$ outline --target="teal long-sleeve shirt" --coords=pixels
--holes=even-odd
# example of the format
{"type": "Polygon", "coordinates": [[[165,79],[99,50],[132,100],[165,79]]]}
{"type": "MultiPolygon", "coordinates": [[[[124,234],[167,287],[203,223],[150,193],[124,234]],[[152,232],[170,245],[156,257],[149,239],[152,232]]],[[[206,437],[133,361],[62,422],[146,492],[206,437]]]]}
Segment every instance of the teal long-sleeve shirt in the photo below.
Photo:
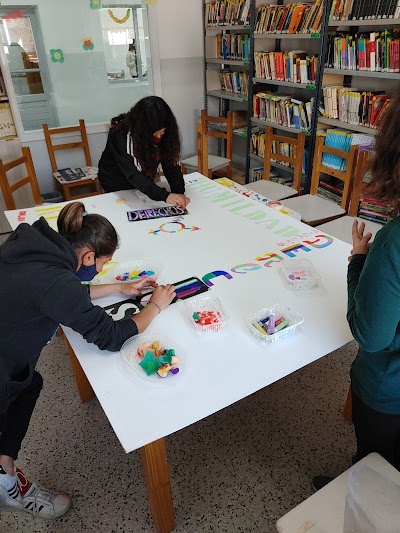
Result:
{"type": "Polygon", "coordinates": [[[352,387],[354,392],[363,402],[376,411],[391,414],[400,414],[400,216],[382,228],[377,234],[368,254],[353,256],[348,268],[348,302],[347,319],[353,335],[359,346],[359,351],[351,370],[352,387]]]}

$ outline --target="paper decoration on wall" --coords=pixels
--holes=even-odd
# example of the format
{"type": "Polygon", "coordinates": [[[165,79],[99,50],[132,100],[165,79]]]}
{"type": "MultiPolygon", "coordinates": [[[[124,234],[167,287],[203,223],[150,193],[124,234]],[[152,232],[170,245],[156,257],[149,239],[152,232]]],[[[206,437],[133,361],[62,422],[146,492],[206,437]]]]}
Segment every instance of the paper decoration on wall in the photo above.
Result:
{"type": "Polygon", "coordinates": [[[55,63],[58,62],[63,63],[64,61],[63,51],[60,49],[51,49],[50,52],[51,57],[51,61],[55,63]]]}
{"type": "Polygon", "coordinates": [[[147,4],[156,4],[157,2],[157,0],[142,0],[142,3],[147,4]]]}
{"type": "Polygon", "coordinates": [[[90,8],[93,9],[100,9],[101,7],[101,0],[90,0],[90,8]]]}
{"type": "Polygon", "coordinates": [[[94,45],[93,40],[91,37],[86,37],[82,39],[82,41],[83,49],[87,51],[93,50],[94,49],[94,45]]]}
{"type": "Polygon", "coordinates": [[[109,8],[108,12],[110,16],[113,20],[116,23],[120,24],[124,24],[129,19],[131,10],[132,9],[128,8],[124,17],[120,19],[114,15],[112,10],[110,9],[109,8]]]}
{"type": "Polygon", "coordinates": [[[3,15],[1,18],[4,20],[9,20],[23,18],[24,16],[24,14],[22,10],[18,10],[11,13],[3,15]]]}

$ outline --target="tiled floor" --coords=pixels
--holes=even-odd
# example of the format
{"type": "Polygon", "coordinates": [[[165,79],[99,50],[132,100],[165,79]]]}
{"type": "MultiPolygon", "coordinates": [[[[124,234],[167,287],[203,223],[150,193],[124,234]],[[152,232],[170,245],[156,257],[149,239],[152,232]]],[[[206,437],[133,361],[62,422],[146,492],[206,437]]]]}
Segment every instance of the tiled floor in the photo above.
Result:
{"type": "MultiPolygon", "coordinates": [[[[348,372],[356,353],[356,344],[351,343],[336,352],[234,405],[169,437],[167,443],[177,521],[177,533],[198,533],[209,532],[226,533],[274,532],[277,519],[310,495],[310,479],[315,473],[339,474],[350,465],[355,443],[351,424],[341,416],[349,381],[348,372]]],[[[73,497],[73,507],[65,517],[51,523],[22,514],[2,513],[0,517],[0,533],[36,533],[43,532],[66,533],[132,533],[153,531],[148,509],[139,453],[125,454],[118,442],[97,400],[84,404],[79,402],[63,339],[57,338],[43,352],[38,367],[46,381],[17,464],[32,478],[44,485],[67,493],[73,497]]]]}
{"type": "MultiPolygon", "coordinates": [[[[348,384],[348,370],[356,351],[354,343],[349,345],[258,393],[168,438],[167,443],[177,521],[177,533],[228,532],[275,532],[275,521],[309,495],[311,476],[316,473],[340,473],[349,466],[354,447],[352,426],[342,418],[342,410],[348,384]]],[[[81,405],[78,399],[63,339],[58,338],[44,349],[38,367],[44,378],[45,386],[39,401],[18,463],[30,477],[46,486],[66,492],[73,497],[73,508],[65,517],[51,523],[22,514],[1,513],[0,533],[79,532],[114,533],[152,532],[138,451],[126,456],[119,444],[97,400],[81,405]]]]}

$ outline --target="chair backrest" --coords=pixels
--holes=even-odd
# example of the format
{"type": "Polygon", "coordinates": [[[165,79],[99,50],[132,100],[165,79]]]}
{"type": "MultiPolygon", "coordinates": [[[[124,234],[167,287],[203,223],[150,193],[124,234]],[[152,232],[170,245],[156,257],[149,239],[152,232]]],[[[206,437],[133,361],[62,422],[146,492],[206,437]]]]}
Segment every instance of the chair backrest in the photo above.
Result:
{"type": "Polygon", "coordinates": [[[55,155],[55,152],[61,150],[79,148],[83,148],[87,166],[92,166],[92,163],[84,119],[80,119],[78,126],[54,128],[49,128],[47,124],[43,124],[43,129],[50,160],[53,173],[58,171],[55,155]],[[52,144],[52,136],[71,132],[80,133],[82,141],[60,144],[52,144]]]}
{"type": "Polygon", "coordinates": [[[330,147],[324,145],[324,137],[317,137],[314,156],[312,177],[311,182],[311,187],[310,191],[311,195],[317,195],[320,178],[321,174],[325,174],[339,179],[344,183],[341,204],[342,209],[348,210],[353,183],[353,178],[357,159],[358,147],[355,145],[351,147],[349,152],[330,147]],[[329,154],[337,156],[344,159],[346,162],[346,169],[343,171],[324,166],[322,160],[324,154],[329,154]]]}
{"type": "Polygon", "coordinates": [[[305,142],[305,133],[298,133],[295,138],[274,134],[272,127],[267,127],[265,131],[264,160],[264,164],[263,179],[268,180],[270,179],[271,159],[281,162],[290,163],[293,167],[294,172],[293,187],[298,191],[300,190],[303,164],[303,157],[305,142]],[[294,148],[292,156],[282,155],[273,151],[274,142],[279,143],[286,143],[292,145],[294,148]]]}
{"type": "Polygon", "coordinates": [[[365,188],[364,177],[370,165],[371,161],[371,152],[367,150],[359,151],[354,175],[353,186],[350,200],[350,204],[348,212],[348,215],[356,217],[358,213],[360,199],[365,188]]]}
{"type": "Polygon", "coordinates": [[[43,203],[30,151],[29,147],[22,147],[22,156],[17,159],[7,163],[3,163],[0,159],[0,186],[7,209],[16,209],[15,200],[14,202],[13,194],[16,190],[28,184],[31,186],[32,191],[35,203],[39,205],[43,203]],[[25,165],[27,173],[27,176],[18,181],[10,186],[7,173],[11,170],[21,165],[25,165]]]}
{"type": "Polygon", "coordinates": [[[228,167],[228,173],[231,177],[232,167],[232,147],[233,125],[233,112],[228,112],[226,117],[213,116],[207,115],[206,109],[201,109],[201,142],[198,142],[198,157],[200,172],[208,176],[208,142],[209,138],[214,138],[226,140],[226,159],[230,160],[228,167]],[[226,127],[226,131],[220,131],[216,129],[222,126],[225,130],[226,127]]]}

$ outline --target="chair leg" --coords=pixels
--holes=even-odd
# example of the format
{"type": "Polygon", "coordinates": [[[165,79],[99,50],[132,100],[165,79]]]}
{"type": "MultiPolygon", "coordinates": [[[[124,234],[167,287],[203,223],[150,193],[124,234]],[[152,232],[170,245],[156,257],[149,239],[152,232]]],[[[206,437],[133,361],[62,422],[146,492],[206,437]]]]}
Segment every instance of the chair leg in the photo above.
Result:
{"type": "Polygon", "coordinates": [[[209,179],[212,179],[213,175],[213,173],[212,169],[208,169],[208,171],[207,175],[209,179]]]}
{"type": "Polygon", "coordinates": [[[181,169],[183,174],[186,174],[187,172],[187,168],[185,164],[181,164],[181,169]]]}

